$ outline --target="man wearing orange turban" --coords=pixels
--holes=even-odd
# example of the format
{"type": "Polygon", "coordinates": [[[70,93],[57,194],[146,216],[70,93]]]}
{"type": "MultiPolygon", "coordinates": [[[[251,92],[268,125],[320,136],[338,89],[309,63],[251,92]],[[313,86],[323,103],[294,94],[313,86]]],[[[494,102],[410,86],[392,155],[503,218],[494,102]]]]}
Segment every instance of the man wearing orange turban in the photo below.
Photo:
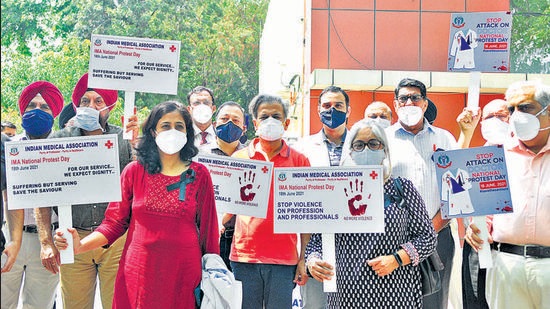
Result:
{"type": "MultiPolygon", "coordinates": [[[[22,307],[35,308],[53,308],[56,292],[59,281],[59,275],[48,271],[44,266],[49,264],[56,263],[56,258],[51,252],[54,247],[51,237],[44,239],[44,243],[40,243],[38,234],[37,225],[32,209],[25,209],[21,246],[15,262],[9,272],[2,273],[1,288],[1,308],[17,308],[18,301],[22,298],[22,307]]],[[[25,133],[16,136],[11,140],[33,140],[44,139],[51,135],[54,118],[58,116],[63,107],[63,96],[58,88],[50,82],[44,81],[38,81],[32,83],[23,89],[18,101],[23,126],[25,133]]],[[[52,221],[50,217],[48,222],[57,221],[57,217],[52,221]]]]}
{"type": "MultiPolygon", "coordinates": [[[[74,264],[63,264],[58,268],[58,264],[45,266],[50,272],[55,273],[59,271],[63,304],[65,308],[93,308],[96,283],[96,278],[99,278],[101,299],[103,308],[111,308],[114,289],[114,284],[122,251],[126,239],[125,235],[107,248],[101,248],[74,256],[74,264]]],[[[88,87],[88,74],[86,73],[79,79],[72,93],[72,103],[76,111],[72,125],[54,133],[51,138],[74,137],[107,134],[115,134],[118,141],[120,170],[122,170],[132,159],[132,149],[128,140],[123,139],[123,128],[108,123],[109,111],[115,106],[118,99],[118,91],[94,88],[88,87]]],[[[72,205],[72,223],[82,238],[93,232],[102,223],[108,203],[72,205]]],[[[52,208],[48,207],[37,208],[35,212],[41,237],[50,237],[51,233],[50,217],[52,208]]],[[[137,128],[137,118],[134,114],[134,127],[137,128]]],[[[60,254],[55,248],[55,257],[60,254]]]]}
{"type": "Polygon", "coordinates": [[[100,134],[108,129],[107,122],[109,115],[109,111],[113,109],[118,99],[118,92],[115,90],[110,90],[88,87],[88,72],[80,78],[75,87],[72,94],[72,103],[75,108],[76,114],[72,125],[85,131],[85,135],[91,135],[91,132],[97,131],[96,134],[100,134]]]}
{"type": "Polygon", "coordinates": [[[87,92],[94,91],[102,98],[109,110],[113,109],[118,99],[118,91],[114,90],[101,89],[97,88],[88,88],[88,73],[85,73],[79,80],[76,85],[73,91],[72,96],[72,102],[75,108],[81,106],[81,101],[87,92]]]}

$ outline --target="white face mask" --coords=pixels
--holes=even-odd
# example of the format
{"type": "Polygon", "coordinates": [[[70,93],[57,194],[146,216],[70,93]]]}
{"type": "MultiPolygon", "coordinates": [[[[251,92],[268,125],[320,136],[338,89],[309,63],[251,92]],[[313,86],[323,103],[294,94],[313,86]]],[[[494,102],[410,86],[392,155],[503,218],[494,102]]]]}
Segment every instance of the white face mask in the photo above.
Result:
{"type": "Polygon", "coordinates": [[[385,129],[391,125],[391,123],[388,119],[384,119],[379,117],[375,118],[370,118],[373,122],[382,128],[385,129]]]}
{"type": "Polygon", "coordinates": [[[187,142],[187,138],[186,133],[179,131],[175,129],[172,129],[167,131],[163,131],[157,134],[155,141],[159,149],[166,154],[171,155],[176,153],[180,151],[184,147],[187,142]]]}
{"type": "Polygon", "coordinates": [[[93,108],[87,107],[78,107],[76,111],[76,116],[74,117],[73,126],[80,128],[87,131],[94,131],[99,129],[103,130],[99,122],[100,112],[108,108],[107,106],[99,110],[93,108]]]}
{"type": "Polygon", "coordinates": [[[519,140],[526,141],[534,139],[538,134],[540,130],[546,130],[550,128],[550,127],[540,129],[540,122],[537,117],[539,115],[546,110],[547,106],[535,115],[518,111],[515,111],[511,116],[509,121],[510,123],[510,128],[515,135],[519,140]]]}
{"type": "Polygon", "coordinates": [[[192,114],[193,119],[197,122],[201,124],[203,124],[207,123],[212,120],[212,108],[204,104],[200,104],[199,106],[193,107],[192,114]]]}
{"type": "Polygon", "coordinates": [[[398,108],[397,112],[399,120],[405,125],[410,127],[411,126],[417,125],[423,117],[423,109],[417,106],[404,106],[399,108],[398,108]]]}
{"type": "Polygon", "coordinates": [[[360,165],[382,165],[382,163],[385,158],[385,153],[383,149],[377,150],[372,150],[365,146],[365,148],[361,152],[355,151],[351,151],[351,157],[355,164],[360,165]]]}
{"type": "Polygon", "coordinates": [[[261,138],[267,141],[274,141],[282,138],[284,132],[284,128],[282,122],[272,117],[270,117],[261,121],[258,127],[256,134],[261,138]]]}
{"type": "Polygon", "coordinates": [[[509,134],[509,125],[505,122],[496,117],[495,117],[482,121],[481,126],[481,132],[484,139],[489,143],[495,145],[499,145],[503,144],[509,134]]]}

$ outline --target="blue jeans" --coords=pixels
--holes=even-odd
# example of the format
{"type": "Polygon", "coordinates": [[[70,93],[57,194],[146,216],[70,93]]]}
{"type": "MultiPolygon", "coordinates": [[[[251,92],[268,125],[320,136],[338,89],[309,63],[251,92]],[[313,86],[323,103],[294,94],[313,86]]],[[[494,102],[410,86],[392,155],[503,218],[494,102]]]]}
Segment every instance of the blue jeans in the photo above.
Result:
{"type": "Polygon", "coordinates": [[[323,283],[311,277],[307,281],[306,285],[302,286],[300,290],[302,298],[303,306],[304,309],[325,309],[327,302],[327,294],[323,290],[323,283]]]}
{"type": "Polygon", "coordinates": [[[296,269],[296,265],[284,265],[234,262],[232,260],[231,265],[236,280],[242,281],[243,302],[242,309],[255,309],[262,308],[269,309],[292,308],[292,292],[295,285],[293,281],[296,269]]]}

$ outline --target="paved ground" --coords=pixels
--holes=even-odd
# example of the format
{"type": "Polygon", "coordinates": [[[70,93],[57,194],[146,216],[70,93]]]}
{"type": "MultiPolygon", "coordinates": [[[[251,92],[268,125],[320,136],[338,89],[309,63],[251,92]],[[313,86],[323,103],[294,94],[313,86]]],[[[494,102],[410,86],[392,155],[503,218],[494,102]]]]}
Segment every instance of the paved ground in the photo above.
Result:
{"type": "MultiPolygon", "coordinates": [[[[103,309],[103,308],[101,304],[101,300],[99,296],[99,289],[96,289],[96,295],[94,303],[94,309],[103,309]]],[[[56,309],[62,309],[63,307],[61,297],[61,292],[59,287],[57,290],[56,305],[56,309]]],[[[17,308],[18,309],[22,309],[23,307],[20,299],[20,302],[17,308]]]]}
{"type": "MultiPolygon", "coordinates": [[[[460,267],[462,258],[460,246],[457,241],[455,244],[455,251],[456,253],[454,259],[454,265],[451,280],[449,300],[449,309],[455,309],[462,308],[461,287],[461,282],[460,267]]],[[[96,291],[96,295],[94,305],[94,309],[103,309],[99,295],[99,287],[96,291]]],[[[63,308],[62,304],[61,295],[60,289],[58,289],[56,300],[56,308],[59,309],[63,308]]],[[[453,234],[455,240],[458,239],[456,220],[453,220],[453,224],[451,226],[453,234]]],[[[20,303],[17,309],[22,309],[22,305],[20,303]]],[[[299,307],[292,307],[295,308],[301,308],[299,307]]]]}

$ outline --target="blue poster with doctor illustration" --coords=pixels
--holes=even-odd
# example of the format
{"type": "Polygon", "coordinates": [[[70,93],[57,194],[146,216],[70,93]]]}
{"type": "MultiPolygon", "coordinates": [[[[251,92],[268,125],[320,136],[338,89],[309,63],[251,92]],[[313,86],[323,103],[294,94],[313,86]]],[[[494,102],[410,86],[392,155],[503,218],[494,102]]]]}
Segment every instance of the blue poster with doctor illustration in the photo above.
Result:
{"type": "Polygon", "coordinates": [[[509,58],[510,54],[512,22],[512,14],[509,12],[475,12],[473,13],[455,13],[451,14],[450,27],[450,34],[448,52],[448,61],[447,65],[448,71],[459,72],[479,71],[480,72],[509,72],[510,68],[509,58]]]}
{"type": "Polygon", "coordinates": [[[486,146],[482,147],[435,152],[433,156],[441,200],[440,205],[443,219],[488,215],[513,212],[507,170],[503,148],[499,146],[486,146]]]}

